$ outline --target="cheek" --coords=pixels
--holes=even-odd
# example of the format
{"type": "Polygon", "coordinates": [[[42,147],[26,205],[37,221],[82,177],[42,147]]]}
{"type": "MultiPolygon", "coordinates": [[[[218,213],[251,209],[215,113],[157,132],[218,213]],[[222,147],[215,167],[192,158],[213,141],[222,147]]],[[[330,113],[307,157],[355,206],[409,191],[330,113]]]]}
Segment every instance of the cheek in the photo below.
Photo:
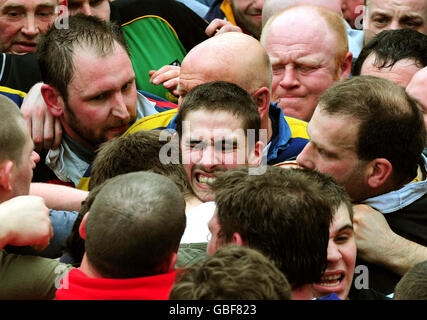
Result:
{"type": "Polygon", "coordinates": [[[326,72],[313,72],[312,74],[305,76],[301,77],[301,81],[302,85],[306,87],[309,92],[314,95],[319,96],[325,92],[334,82],[332,72],[328,72],[324,71],[326,72]]]}
{"type": "Polygon", "coordinates": [[[349,272],[354,270],[357,252],[356,244],[354,240],[350,242],[341,250],[345,264],[349,272]]]}

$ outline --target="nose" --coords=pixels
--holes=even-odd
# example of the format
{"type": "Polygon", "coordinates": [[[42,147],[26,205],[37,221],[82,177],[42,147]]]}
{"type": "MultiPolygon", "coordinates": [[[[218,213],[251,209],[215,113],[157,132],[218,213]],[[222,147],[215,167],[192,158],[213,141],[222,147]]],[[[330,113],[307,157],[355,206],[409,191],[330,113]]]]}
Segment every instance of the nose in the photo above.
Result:
{"type": "Polygon", "coordinates": [[[33,151],[31,156],[32,164],[32,168],[34,169],[36,165],[40,160],[40,158],[39,154],[35,151],[33,151]]]}
{"type": "Polygon", "coordinates": [[[339,261],[342,257],[341,253],[340,253],[339,249],[333,240],[330,240],[328,244],[327,255],[327,256],[328,263],[335,263],[339,261]]]}
{"type": "Polygon", "coordinates": [[[29,14],[28,16],[27,14],[26,20],[23,27],[22,26],[21,32],[27,36],[27,37],[32,38],[36,37],[39,33],[39,29],[37,24],[36,23],[34,15],[29,14]]]}
{"type": "Polygon", "coordinates": [[[262,10],[264,4],[264,0],[256,0],[254,6],[256,9],[261,10],[262,10]]]}
{"type": "Polygon", "coordinates": [[[121,92],[114,94],[111,101],[112,105],[112,116],[123,120],[128,120],[130,117],[129,111],[125,102],[123,96],[121,92]]]}
{"type": "Polygon", "coordinates": [[[285,67],[283,74],[283,76],[280,82],[280,86],[286,89],[293,89],[299,87],[299,85],[298,76],[296,71],[293,67],[289,65],[285,67]]]}
{"type": "Polygon", "coordinates": [[[215,150],[214,146],[210,145],[202,149],[200,157],[199,164],[201,166],[208,172],[214,169],[217,165],[221,163],[221,162],[216,151],[215,150]]]}
{"type": "Polygon", "coordinates": [[[400,25],[398,21],[394,20],[387,26],[388,27],[384,29],[389,30],[396,30],[401,29],[404,27],[400,25]]]}
{"type": "Polygon", "coordinates": [[[297,157],[296,160],[296,161],[300,166],[313,170],[315,169],[314,163],[311,157],[311,151],[312,145],[311,147],[311,142],[309,141],[304,148],[297,157]]]}
{"type": "Polygon", "coordinates": [[[92,14],[92,12],[91,7],[89,3],[84,3],[81,7],[81,13],[85,14],[83,15],[91,16],[92,14]]]}

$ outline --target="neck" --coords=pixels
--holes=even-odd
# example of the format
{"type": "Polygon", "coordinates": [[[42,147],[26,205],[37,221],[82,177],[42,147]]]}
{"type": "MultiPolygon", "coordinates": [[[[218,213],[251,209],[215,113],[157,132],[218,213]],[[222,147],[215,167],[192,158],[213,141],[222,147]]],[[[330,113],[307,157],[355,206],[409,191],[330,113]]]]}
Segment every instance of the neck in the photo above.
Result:
{"type": "Polygon", "coordinates": [[[83,145],[85,147],[91,150],[95,151],[96,147],[89,142],[83,138],[77,133],[65,122],[63,118],[61,118],[61,124],[65,132],[69,137],[83,145]]]}
{"type": "Polygon", "coordinates": [[[92,278],[103,278],[93,267],[90,263],[87,258],[87,254],[85,252],[81,263],[81,264],[79,268],[87,277],[92,278]]]}

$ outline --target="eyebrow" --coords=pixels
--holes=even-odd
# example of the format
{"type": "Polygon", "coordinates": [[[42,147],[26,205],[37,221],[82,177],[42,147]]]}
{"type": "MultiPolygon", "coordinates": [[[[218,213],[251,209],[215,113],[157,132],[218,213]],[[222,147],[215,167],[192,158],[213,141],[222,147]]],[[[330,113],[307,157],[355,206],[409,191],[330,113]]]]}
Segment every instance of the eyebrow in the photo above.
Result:
{"type": "Polygon", "coordinates": [[[336,232],[338,233],[342,232],[348,229],[353,230],[353,225],[351,224],[347,224],[343,226],[336,232]]]}

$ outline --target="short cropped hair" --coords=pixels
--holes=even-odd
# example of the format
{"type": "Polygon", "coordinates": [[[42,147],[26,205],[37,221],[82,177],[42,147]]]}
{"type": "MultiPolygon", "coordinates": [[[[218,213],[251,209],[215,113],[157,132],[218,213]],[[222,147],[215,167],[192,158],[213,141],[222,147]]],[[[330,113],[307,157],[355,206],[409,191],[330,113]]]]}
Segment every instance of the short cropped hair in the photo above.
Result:
{"type": "Polygon", "coordinates": [[[21,165],[22,155],[27,139],[24,129],[25,129],[25,123],[19,107],[10,99],[5,96],[0,94],[0,111],[1,115],[0,120],[0,162],[6,160],[10,160],[18,166],[21,165]]]}
{"type": "Polygon", "coordinates": [[[352,72],[353,76],[360,75],[363,64],[370,54],[375,54],[375,66],[378,68],[389,68],[402,59],[409,59],[414,61],[416,65],[420,68],[427,66],[427,36],[413,29],[399,29],[397,30],[385,30],[379,33],[364,46],[353,66],[352,72]]]}
{"type": "Polygon", "coordinates": [[[343,117],[348,117],[359,124],[358,139],[355,147],[359,159],[368,161],[378,158],[385,158],[392,164],[393,168],[392,178],[395,185],[398,186],[410,182],[416,175],[417,166],[426,142],[426,131],[422,114],[413,98],[406,93],[405,89],[388,80],[371,76],[359,76],[343,80],[332,85],[320,98],[318,107],[320,111],[332,116],[343,117]]]}
{"type": "Polygon", "coordinates": [[[36,52],[43,82],[52,86],[57,89],[66,102],[68,97],[67,90],[68,85],[72,80],[75,68],[74,61],[74,53],[76,49],[81,48],[87,51],[94,52],[101,57],[105,56],[113,52],[117,43],[127,52],[126,43],[122,34],[119,26],[112,22],[107,22],[95,16],[87,16],[82,14],[78,14],[68,18],[68,28],[57,28],[52,26],[42,38],[38,44],[36,52]]]}
{"type": "Polygon", "coordinates": [[[291,300],[291,288],[285,276],[271,261],[262,254],[256,250],[245,247],[233,245],[227,245],[218,249],[213,256],[207,257],[205,261],[199,263],[183,269],[179,270],[173,287],[169,297],[170,300],[291,300]]]}
{"type": "Polygon", "coordinates": [[[393,300],[427,300],[427,260],[417,264],[407,271],[399,281],[396,286],[394,292],[393,300]]]}
{"type": "Polygon", "coordinates": [[[176,130],[180,137],[182,137],[183,123],[189,113],[200,110],[204,110],[212,112],[221,111],[229,112],[242,121],[242,128],[246,133],[248,129],[255,129],[255,141],[259,141],[259,132],[261,125],[261,121],[257,105],[248,92],[239,86],[233,83],[222,81],[210,82],[197,86],[188,92],[182,100],[176,121],[176,130]]]}
{"type": "MultiPolygon", "coordinates": [[[[163,163],[160,158],[161,149],[167,144],[171,147],[175,142],[177,150],[179,150],[178,142],[173,139],[160,139],[163,131],[159,130],[154,131],[140,131],[113,139],[101,144],[92,165],[91,176],[89,183],[89,190],[106,180],[120,174],[138,171],[150,171],[167,176],[175,182],[185,196],[192,193],[183,167],[178,158],[174,163],[163,163]]],[[[172,133],[166,136],[171,137],[172,133]]]]}
{"type": "MultiPolygon", "coordinates": [[[[298,4],[287,7],[270,17],[267,22],[263,28],[260,40],[263,45],[265,44],[267,38],[270,31],[271,25],[284,14],[295,9],[302,8],[306,10],[311,10],[319,14],[319,16],[323,18],[327,25],[329,30],[328,31],[332,33],[336,41],[336,48],[334,61],[338,73],[338,68],[344,61],[349,49],[348,42],[346,27],[344,21],[340,15],[333,11],[327,8],[319,6],[303,4],[298,4]]],[[[324,30],[320,32],[327,32],[324,30]]]]}
{"type": "Polygon", "coordinates": [[[235,231],[240,234],[245,245],[258,250],[274,261],[278,268],[284,273],[291,285],[295,287],[319,281],[327,265],[327,250],[329,238],[329,227],[335,212],[329,192],[322,192],[328,188],[334,188],[340,192],[344,192],[330,176],[306,169],[285,169],[278,167],[267,166],[266,172],[262,175],[249,175],[248,168],[231,169],[216,178],[212,186],[215,193],[215,200],[217,207],[217,216],[219,227],[218,238],[221,243],[230,243],[235,231]]]}
{"type": "Polygon", "coordinates": [[[186,223],[184,198],[175,183],[168,178],[161,175],[149,172],[134,172],[115,177],[107,181],[97,195],[90,208],[86,223],[86,233],[85,248],[88,261],[104,278],[130,278],[151,276],[168,272],[171,254],[177,252],[186,223]]]}

